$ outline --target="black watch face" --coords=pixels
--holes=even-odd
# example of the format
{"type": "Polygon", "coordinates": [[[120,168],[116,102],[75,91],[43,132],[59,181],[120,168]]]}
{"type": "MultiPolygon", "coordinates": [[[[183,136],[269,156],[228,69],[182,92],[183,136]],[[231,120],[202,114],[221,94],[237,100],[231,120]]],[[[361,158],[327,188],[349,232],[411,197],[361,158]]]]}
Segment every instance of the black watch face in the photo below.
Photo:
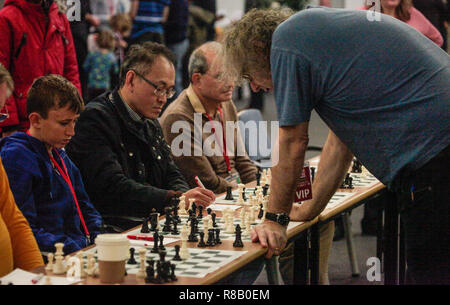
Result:
{"type": "Polygon", "coordinates": [[[289,224],[290,219],[288,215],[284,213],[282,214],[280,214],[278,218],[278,222],[282,225],[285,226],[289,224]]]}

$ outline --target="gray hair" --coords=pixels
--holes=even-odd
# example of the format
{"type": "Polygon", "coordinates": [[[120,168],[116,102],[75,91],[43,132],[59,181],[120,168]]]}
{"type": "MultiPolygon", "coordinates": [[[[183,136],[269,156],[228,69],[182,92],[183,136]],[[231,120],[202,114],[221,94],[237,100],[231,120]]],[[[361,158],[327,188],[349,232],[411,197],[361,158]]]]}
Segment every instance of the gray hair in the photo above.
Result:
{"type": "Polygon", "coordinates": [[[203,44],[193,51],[189,59],[188,69],[189,79],[192,83],[192,77],[194,73],[199,73],[204,74],[209,70],[210,66],[208,63],[206,56],[206,53],[212,53],[216,55],[220,53],[222,49],[222,45],[218,42],[214,41],[210,41],[203,44]]]}

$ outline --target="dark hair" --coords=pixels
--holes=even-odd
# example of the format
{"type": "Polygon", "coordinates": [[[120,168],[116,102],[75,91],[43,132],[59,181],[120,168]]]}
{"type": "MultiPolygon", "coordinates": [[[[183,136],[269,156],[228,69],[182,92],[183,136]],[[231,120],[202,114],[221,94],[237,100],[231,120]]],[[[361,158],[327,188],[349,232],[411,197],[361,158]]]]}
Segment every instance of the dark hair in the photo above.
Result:
{"type": "Polygon", "coordinates": [[[135,44],[131,46],[125,57],[120,73],[120,88],[125,84],[126,75],[128,71],[133,70],[143,75],[147,73],[158,56],[162,56],[169,60],[176,67],[176,59],[172,51],[165,46],[161,44],[152,42],[146,42],[143,44],[135,44]]]}
{"type": "Polygon", "coordinates": [[[70,82],[62,76],[54,74],[51,74],[37,78],[34,82],[28,92],[27,99],[27,111],[28,115],[34,112],[38,113],[45,119],[47,118],[49,111],[53,108],[60,109],[69,105],[69,109],[78,114],[84,109],[84,103],[76,87],[70,82]]]}

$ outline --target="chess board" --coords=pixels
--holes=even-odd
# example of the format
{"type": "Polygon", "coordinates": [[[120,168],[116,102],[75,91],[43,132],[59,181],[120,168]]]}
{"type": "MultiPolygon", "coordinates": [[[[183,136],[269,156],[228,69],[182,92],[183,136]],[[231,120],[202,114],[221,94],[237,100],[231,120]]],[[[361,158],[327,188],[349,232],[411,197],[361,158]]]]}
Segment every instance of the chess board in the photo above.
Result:
{"type": "Polygon", "coordinates": [[[325,209],[329,209],[333,208],[338,205],[347,200],[349,200],[347,199],[355,194],[348,192],[336,192],[332,197],[325,208],[325,209]]]}
{"type": "MultiPolygon", "coordinates": [[[[221,217],[216,217],[216,223],[217,227],[213,227],[216,229],[220,229],[220,234],[219,236],[221,240],[235,240],[235,233],[227,233],[225,229],[225,223],[221,217]]],[[[170,232],[163,232],[162,229],[164,226],[165,220],[160,220],[160,224],[161,230],[158,231],[158,233],[170,238],[175,238],[180,239],[180,234],[174,235],[170,232]]],[[[153,236],[154,232],[148,233],[140,233],[141,227],[134,230],[127,233],[127,235],[153,236]]],[[[188,216],[184,215],[180,215],[181,222],[178,226],[178,230],[187,223],[188,216]]],[[[244,230],[242,230],[242,242],[250,241],[250,235],[245,234],[244,230]]],[[[235,217],[233,222],[235,227],[238,223],[242,229],[241,218],[235,217]]],[[[198,228],[199,232],[203,232],[204,229],[203,224],[203,219],[199,220],[198,228]]],[[[261,221],[258,219],[255,223],[250,226],[253,226],[257,224],[261,221]]],[[[209,236],[205,235],[204,240],[206,243],[207,237],[209,236]]],[[[147,243],[152,243],[151,241],[147,243]]]]}
{"type": "MultiPolygon", "coordinates": [[[[179,261],[174,261],[175,251],[174,247],[166,247],[166,253],[165,260],[170,262],[176,265],[175,274],[177,276],[202,278],[222,267],[245,254],[248,251],[234,251],[194,248],[189,248],[188,250],[190,255],[190,259],[179,261]]],[[[138,251],[140,247],[134,247],[136,251],[134,257],[137,263],[138,264],[126,264],[126,270],[127,274],[137,274],[140,268],[140,265],[138,251]]],[[[159,254],[155,253],[151,253],[151,247],[146,247],[147,250],[146,255],[146,260],[154,260],[156,266],[156,263],[159,259],[159,254]]],[[[93,252],[96,259],[96,248],[92,248],[84,253],[86,255],[93,252]]]]}
{"type": "MultiPolygon", "coordinates": [[[[238,201],[239,193],[238,189],[232,190],[233,200],[225,200],[226,194],[217,197],[215,203],[218,204],[232,204],[236,205],[238,201]]],[[[243,201],[246,202],[247,202],[249,198],[249,195],[251,194],[253,195],[254,190],[255,192],[255,188],[246,188],[245,191],[246,196],[246,200],[243,201]]]]}
{"type": "Polygon", "coordinates": [[[351,173],[350,172],[350,177],[354,178],[353,179],[352,183],[354,187],[370,187],[378,183],[380,181],[371,174],[351,173]]]}

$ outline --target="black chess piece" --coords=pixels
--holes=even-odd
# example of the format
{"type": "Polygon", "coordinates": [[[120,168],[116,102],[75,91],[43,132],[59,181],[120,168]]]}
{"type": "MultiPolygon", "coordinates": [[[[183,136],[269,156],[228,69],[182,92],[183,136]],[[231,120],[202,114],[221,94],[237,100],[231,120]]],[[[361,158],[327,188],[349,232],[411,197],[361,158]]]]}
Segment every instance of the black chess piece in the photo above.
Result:
{"type": "Polygon", "coordinates": [[[208,239],[206,243],[206,246],[211,247],[216,245],[215,242],[214,229],[209,229],[208,232],[208,239]]]}
{"type": "Polygon", "coordinates": [[[194,215],[196,215],[197,210],[197,206],[195,202],[193,202],[191,208],[193,212],[194,215]]]}
{"type": "Polygon", "coordinates": [[[190,235],[188,237],[188,241],[190,242],[194,242],[198,241],[198,239],[196,235],[196,229],[197,231],[196,223],[197,221],[195,217],[191,219],[191,224],[190,222],[191,230],[190,235]]]}
{"type": "Polygon", "coordinates": [[[167,253],[165,252],[167,251],[159,251],[160,262],[165,262],[165,258],[167,253]]]}
{"type": "Polygon", "coordinates": [[[352,168],[351,172],[354,173],[361,173],[362,171],[362,164],[359,160],[355,158],[353,161],[352,168]]]}
{"type": "Polygon", "coordinates": [[[260,209],[258,215],[258,219],[261,219],[263,216],[264,215],[263,204],[260,204],[260,209]]]}
{"type": "Polygon", "coordinates": [[[233,247],[243,247],[243,244],[241,234],[242,234],[240,225],[238,224],[236,225],[235,236],[235,240],[233,244],[233,247]]]}
{"type": "Polygon", "coordinates": [[[172,228],[171,229],[172,216],[170,214],[166,213],[165,218],[165,223],[162,231],[165,232],[171,232],[172,228]]]}
{"type": "Polygon", "coordinates": [[[130,254],[130,257],[128,261],[127,260],[127,264],[137,264],[137,262],[134,257],[135,252],[135,248],[131,247],[129,250],[130,254]]]}
{"type": "Polygon", "coordinates": [[[170,264],[171,273],[170,276],[171,281],[177,281],[177,278],[175,274],[176,264],[170,264]]]}
{"type": "Polygon", "coordinates": [[[174,218],[173,223],[173,227],[171,233],[173,235],[179,235],[180,233],[177,228],[177,222],[174,218]]]}
{"type": "Polygon", "coordinates": [[[144,218],[140,232],[143,233],[150,233],[150,230],[148,226],[148,218],[144,218]]]}
{"type": "Polygon", "coordinates": [[[155,277],[154,283],[164,283],[164,280],[162,276],[162,266],[160,261],[157,261],[156,266],[156,271],[157,269],[156,275],[156,279],[155,277]]]}
{"type": "Polygon", "coordinates": [[[212,211],[212,209],[211,208],[207,208],[207,214],[210,215],[211,215],[212,211]]]}
{"type": "Polygon", "coordinates": [[[175,252],[175,254],[173,258],[171,259],[175,261],[180,261],[182,260],[179,254],[180,250],[180,245],[176,245],[174,246],[175,252]]]}
{"type": "Polygon", "coordinates": [[[180,200],[179,198],[173,197],[172,199],[174,202],[173,211],[173,215],[172,219],[174,223],[181,223],[181,220],[178,214],[178,207],[180,200]]]}
{"type": "Polygon", "coordinates": [[[206,245],[204,241],[204,232],[200,232],[199,234],[200,236],[200,240],[197,246],[200,247],[206,247],[206,245]]]}
{"type": "Polygon", "coordinates": [[[212,221],[212,225],[213,227],[217,227],[216,220],[216,215],[217,217],[216,213],[212,213],[211,216],[212,221]]]}
{"type": "Polygon", "coordinates": [[[146,268],[146,275],[145,282],[148,283],[154,283],[155,279],[154,268],[154,261],[152,260],[147,260],[148,266],[146,268]]]}
{"type": "Polygon", "coordinates": [[[347,186],[349,189],[353,189],[354,188],[352,183],[353,179],[350,175],[348,178],[347,185],[347,186]]]}
{"type": "Polygon", "coordinates": [[[198,214],[197,218],[200,219],[202,219],[203,215],[203,207],[204,206],[200,205],[198,207],[198,214]]]}
{"type": "Polygon", "coordinates": [[[215,243],[218,244],[222,244],[221,240],[220,239],[220,229],[216,229],[214,230],[216,234],[215,239],[215,243]]]}
{"type": "Polygon", "coordinates": [[[151,226],[150,231],[154,231],[153,232],[157,230],[158,222],[158,215],[155,211],[155,213],[151,213],[150,216],[150,220],[151,226]]]}
{"type": "Polygon", "coordinates": [[[159,235],[157,229],[153,235],[154,243],[153,249],[152,247],[151,252],[152,253],[157,253],[159,252],[158,245],[159,237],[158,239],[159,235]]]}
{"type": "Polygon", "coordinates": [[[227,189],[225,200],[233,200],[232,189],[232,187],[230,186],[228,186],[227,189]]]}
{"type": "Polygon", "coordinates": [[[256,176],[257,186],[260,186],[261,173],[258,169],[258,173],[257,171],[256,176]]]}
{"type": "Polygon", "coordinates": [[[266,196],[269,188],[269,185],[267,184],[263,186],[263,196],[266,196]]]}
{"type": "Polygon", "coordinates": [[[159,250],[165,250],[164,244],[163,243],[164,237],[163,235],[159,235],[159,242],[160,240],[159,250]]]}
{"type": "Polygon", "coordinates": [[[242,197],[245,202],[247,200],[246,195],[246,188],[244,187],[242,191],[242,197]]]}
{"type": "Polygon", "coordinates": [[[171,281],[170,272],[170,262],[166,261],[162,262],[161,263],[161,276],[163,280],[164,283],[169,282],[171,281]]]}

